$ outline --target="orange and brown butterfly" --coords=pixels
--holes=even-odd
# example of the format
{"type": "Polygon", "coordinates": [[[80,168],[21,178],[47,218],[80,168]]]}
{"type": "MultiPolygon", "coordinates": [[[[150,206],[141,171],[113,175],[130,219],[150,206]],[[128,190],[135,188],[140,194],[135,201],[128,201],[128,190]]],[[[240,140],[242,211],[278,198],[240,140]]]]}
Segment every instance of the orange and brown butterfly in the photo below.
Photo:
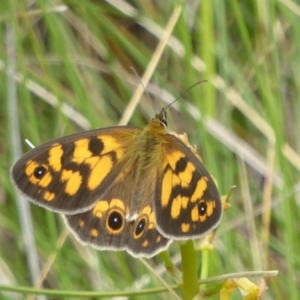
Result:
{"type": "Polygon", "coordinates": [[[34,203],[56,212],[63,214],[69,228],[80,242],[91,245],[101,250],[126,250],[135,257],[150,257],[167,248],[172,240],[184,240],[203,237],[211,231],[219,224],[222,213],[222,206],[218,190],[213,179],[195,154],[177,137],[167,132],[166,111],[164,107],[149,123],[144,129],[132,126],[118,126],[84,132],[56,139],[39,146],[29,151],[16,162],[11,171],[11,178],[17,188],[34,203]]]}

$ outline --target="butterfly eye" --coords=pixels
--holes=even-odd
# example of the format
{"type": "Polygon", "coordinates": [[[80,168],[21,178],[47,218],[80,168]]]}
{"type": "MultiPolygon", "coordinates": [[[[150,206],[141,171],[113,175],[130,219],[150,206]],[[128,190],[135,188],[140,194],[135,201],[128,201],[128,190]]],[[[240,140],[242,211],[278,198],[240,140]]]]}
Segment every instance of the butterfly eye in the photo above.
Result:
{"type": "Polygon", "coordinates": [[[164,119],[160,120],[161,124],[165,127],[163,128],[167,128],[167,123],[166,119],[164,119]]]}
{"type": "Polygon", "coordinates": [[[202,201],[201,201],[198,206],[199,215],[202,216],[206,215],[207,207],[206,202],[202,201]]]}
{"type": "Polygon", "coordinates": [[[134,234],[135,234],[135,238],[139,238],[144,230],[146,223],[146,222],[145,218],[141,218],[143,219],[140,219],[136,226],[134,234]]]}
{"type": "Polygon", "coordinates": [[[159,119],[162,125],[166,128],[167,128],[167,122],[166,118],[167,120],[167,115],[166,110],[167,109],[163,108],[160,113],[159,115],[159,119]]]}
{"type": "Polygon", "coordinates": [[[42,165],[43,166],[40,166],[36,167],[33,173],[33,174],[36,179],[40,179],[43,178],[47,171],[47,168],[46,167],[42,165]]]}
{"type": "Polygon", "coordinates": [[[122,231],[122,230],[124,226],[124,220],[123,215],[118,211],[114,210],[108,215],[107,220],[107,226],[110,232],[116,234],[122,231]]]}

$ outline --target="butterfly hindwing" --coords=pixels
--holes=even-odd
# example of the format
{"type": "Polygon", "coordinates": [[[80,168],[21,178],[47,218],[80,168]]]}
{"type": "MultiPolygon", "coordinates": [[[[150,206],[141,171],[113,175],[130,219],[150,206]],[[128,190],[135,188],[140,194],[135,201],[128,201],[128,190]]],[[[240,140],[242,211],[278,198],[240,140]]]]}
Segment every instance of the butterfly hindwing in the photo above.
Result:
{"type": "Polygon", "coordinates": [[[129,188],[127,184],[127,179],[131,176],[127,173],[135,170],[129,170],[126,173],[126,166],[123,166],[123,172],[107,190],[101,199],[100,197],[92,209],[82,213],[71,215],[66,215],[65,219],[68,226],[74,234],[77,239],[83,243],[91,245],[96,248],[102,250],[126,250],[134,256],[151,257],[168,246],[171,241],[164,237],[157,231],[155,214],[153,208],[154,194],[153,192],[154,188],[150,189],[146,186],[141,194],[137,194],[135,188],[129,188]]]}
{"type": "Polygon", "coordinates": [[[13,181],[18,188],[23,193],[32,201],[37,204],[62,213],[71,214],[89,209],[105,191],[120,171],[119,162],[128,148],[134,136],[140,129],[135,127],[127,126],[122,127],[114,127],[90,131],[76,134],[54,140],[33,149],[25,154],[13,167],[11,172],[13,181]]]}
{"type": "Polygon", "coordinates": [[[168,133],[165,138],[168,142],[164,143],[164,162],[162,168],[158,173],[155,191],[155,209],[158,228],[164,236],[173,239],[187,239],[191,238],[202,237],[218,225],[222,214],[222,206],[218,190],[214,181],[195,154],[182,142],[176,137],[168,133]]]}

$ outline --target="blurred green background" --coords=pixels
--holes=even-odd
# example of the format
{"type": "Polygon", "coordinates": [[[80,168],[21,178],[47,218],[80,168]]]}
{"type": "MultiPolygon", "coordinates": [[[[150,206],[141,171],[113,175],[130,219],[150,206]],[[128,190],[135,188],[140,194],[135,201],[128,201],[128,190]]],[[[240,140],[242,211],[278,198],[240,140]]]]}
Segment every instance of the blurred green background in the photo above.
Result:
{"type": "MultiPolygon", "coordinates": [[[[101,252],[82,246],[70,235],[64,241],[65,226],[60,217],[20,198],[10,182],[9,170],[16,158],[30,149],[24,138],[38,145],[51,139],[83,130],[117,125],[120,121],[143,127],[155,114],[144,92],[137,107],[130,100],[139,83],[131,68],[135,69],[141,78],[146,70],[155,69],[147,88],[157,110],[183,95],[168,111],[169,128],[179,133],[187,132],[191,144],[196,145],[206,167],[217,180],[221,195],[226,194],[232,186],[237,185],[230,200],[232,207],[225,212],[215,238],[215,250],[210,256],[209,275],[214,276],[235,272],[269,270],[279,270],[279,276],[264,280],[260,278],[250,279],[262,288],[262,299],[299,299],[300,271],[300,234],[298,222],[300,218],[300,155],[300,103],[299,99],[300,85],[300,2],[287,0],[253,1],[140,1],[69,1],[0,1],[0,181],[0,284],[12,286],[33,286],[41,268],[49,267],[42,282],[43,288],[79,291],[118,291],[147,289],[162,286],[155,276],[138,260],[123,252],[101,252]],[[157,45],[164,39],[166,26],[173,20],[176,24],[156,66],[152,61],[157,45]],[[208,80],[185,93],[190,86],[203,79],[208,80]],[[181,13],[177,19],[173,14],[176,10],[181,13]]],[[[164,267],[160,258],[146,260],[162,278],[171,284],[175,283],[164,267]]],[[[131,295],[129,299],[171,299],[168,293],[151,295],[145,294],[141,296],[131,295]]],[[[171,260],[180,267],[177,242],[170,246],[171,260]]],[[[25,299],[23,294],[0,294],[0,299],[25,299]]],[[[237,290],[231,299],[243,299],[237,290]]],[[[217,293],[209,299],[219,299],[217,293]]],[[[201,255],[199,251],[199,271],[201,264],[201,255]]],[[[63,296],[49,299],[63,299],[63,296]]]]}

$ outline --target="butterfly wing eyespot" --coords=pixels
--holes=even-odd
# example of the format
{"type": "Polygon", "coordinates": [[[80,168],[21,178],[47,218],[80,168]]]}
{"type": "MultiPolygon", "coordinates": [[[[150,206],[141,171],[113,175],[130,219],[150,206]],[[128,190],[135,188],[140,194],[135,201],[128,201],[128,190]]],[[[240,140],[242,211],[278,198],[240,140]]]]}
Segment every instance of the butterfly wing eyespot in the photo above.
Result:
{"type": "Polygon", "coordinates": [[[37,166],[34,170],[32,174],[35,179],[38,180],[42,179],[45,175],[47,171],[47,167],[43,165],[38,165],[40,166],[37,166]]]}
{"type": "Polygon", "coordinates": [[[219,224],[222,214],[222,205],[218,190],[214,181],[200,161],[195,155],[186,145],[173,135],[167,134],[164,149],[164,162],[157,178],[155,193],[155,209],[157,225],[158,229],[165,237],[176,240],[181,240],[193,238],[199,238],[205,235],[215,228],[219,224]]]}
{"type": "Polygon", "coordinates": [[[122,232],[125,222],[125,218],[124,213],[117,210],[113,210],[111,211],[110,211],[107,217],[106,223],[106,227],[108,231],[114,233],[114,234],[122,232]]]}
{"type": "MultiPolygon", "coordinates": [[[[91,210],[77,214],[64,216],[67,225],[71,231],[81,243],[90,245],[100,250],[114,250],[112,251],[127,250],[133,257],[151,257],[168,247],[171,241],[163,236],[156,228],[154,213],[150,205],[143,206],[142,211],[139,212],[134,219],[130,220],[128,216],[130,212],[127,201],[121,200],[121,189],[116,190],[112,187],[106,194],[106,199],[100,199],[91,210]],[[111,197],[118,197],[113,199],[111,197]]],[[[118,188],[126,183],[117,182],[118,188]]]]}
{"type": "Polygon", "coordinates": [[[80,133],[60,138],[46,143],[31,150],[18,160],[12,168],[11,173],[12,180],[17,188],[34,203],[55,211],[67,214],[72,214],[88,210],[96,202],[99,195],[103,194],[107,188],[115,179],[121,171],[118,163],[121,161],[135,134],[141,131],[139,128],[128,126],[123,127],[113,127],[80,133]]]}
{"type": "Polygon", "coordinates": [[[151,257],[162,251],[166,249],[172,241],[166,238],[157,230],[155,214],[153,208],[153,199],[147,196],[141,201],[146,205],[142,205],[141,211],[139,212],[138,217],[131,225],[131,229],[132,233],[131,237],[128,242],[127,249],[128,252],[135,256],[151,257]],[[146,204],[147,201],[150,204],[146,204]]]}

